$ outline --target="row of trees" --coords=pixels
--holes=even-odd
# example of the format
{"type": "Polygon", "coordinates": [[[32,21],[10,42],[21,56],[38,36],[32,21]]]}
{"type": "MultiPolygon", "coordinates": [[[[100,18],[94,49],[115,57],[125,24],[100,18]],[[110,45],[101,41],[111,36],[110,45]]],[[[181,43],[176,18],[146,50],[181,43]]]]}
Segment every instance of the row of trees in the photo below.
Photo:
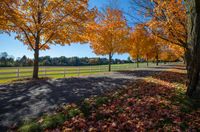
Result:
{"type": "MultiPolygon", "coordinates": [[[[135,30],[127,25],[127,22],[121,10],[115,9],[107,8],[105,12],[98,12],[97,9],[88,10],[88,0],[56,1],[43,0],[29,1],[25,0],[23,1],[3,0],[0,2],[1,8],[1,24],[0,28],[6,32],[16,32],[16,38],[24,43],[29,49],[34,51],[34,63],[33,78],[38,79],[39,51],[49,49],[51,44],[58,44],[63,45],[75,43],[77,42],[82,43],[90,42],[92,48],[96,54],[105,55],[109,55],[109,72],[111,69],[111,64],[112,56],[116,53],[120,54],[123,53],[130,53],[133,59],[145,58],[143,54],[138,53],[136,58],[133,53],[136,53],[141,48],[138,42],[141,41],[137,38],[138,36],[135,30]],[[137,39],[138,41],[133,41],[137,39]]],[[[157,47],[157,42],[152,40],[154,47],[157,47]]],[[[140,43],[149,43],[145,41],[142,41],[140,43]]],[[[141,38],[145,38],[147,36],[140,36],[141,38]]],[[[173,52],[169,51],[171,57],[173,52]]],[[[147,59],[156,59],[154,57],[149,58],[147,59]]],[[[158,61],[158,53],[156,58],[158,61]]],[[[59,64],[54,63],[55,66],[59,64]]],[[[154,52],[149,50],[148,52],[154,52]]]]}
{"type": "MultiPolygon", "coordinates": [[[[166,45],[166,42],[160,41],[162,40],[158,38],[151,34],[145,26],[144,24],[137,24],[136,26],[132,27],[128,26],[126,18],[123,16],[123,12],[117,9],[106,8],[108,9],[105,12],[101,13],[99,12],[97,15],[97,19],[90,23],[90,24],[87,28],[88,37],[88,41],[90,42],[92,48],[96,54],[104,55],[108,55],[109,56],[109,60],[111,60],[113,55],[116,53],[120,54],[125,53],[129,53],[132,58],[132,59],[137,60],[138,63],[140,59],[144,59],[147,61],[147,65],[149,60],[153,61],[157,60],[156,61],[158,65],[159,60],[168,61],[173,61],[177,60],[182,57],[184,53],[183,49],[179,46],[172,46],[166,45]]],[[[138,64],[137,62],[138,66],[139,68],[139,62],[138,64]]],[[[110,63],[109,62],[109,67],[110,67],[110,63]]]]}
{"type": "MultiPolygon", "coordinates": [[[[109,63],[108,59],[106,58],[101,58],[95,57],[96,58],[81,57],[83,58],[75,57],[68,57],[68,58],[63,56],[59,57],[42,56],[44,57],[39,57],[39,65],[42,66],[79,66],[96,65],[104,65],[109,63]]],[[[19,56],[15,61],[14,57],[9,55],[5,52],[1,53],[0,54],[0,66],[3,67],[21,66],[33,66],[33,59],[31,59],[25,56],[25,55],[22,57],[20,58],[19,56]]],[[[112,60],[112,64],[117,64],[132,63],[132,61],[128,58],[127,60],[113,59],[112,60]]]]}
{"type": "Polygon", "coordinates": [[[144,25],[148,32],[158,39],[157,43],[158,42],[162,42],[163,44],[175,49],[184,53],[188,75],[189,82],[188,83],[187,96],[194,98],[200,98],[200,63],[199,59],[200,55],[200,42],[199,40],[200,36],[199,32],[200,16],[200,0],[168,0],[164,1],[160,0],[131,0],[132,4],[132,9],[136,10],[146,19],[140,20],[133,15],[128,14],[133,18],[139,23],[144,25]]]}
{"type": "Polygon", "coordinates": [[[131,32],[130,39],[131,44],[127,45],[129,46],[129,50],[128,48],[129,54],[133,57],[131,58],[136,58],[136,60],[140,60],[138,59],[143,58],[147,61],[147,66],[149,60],[152,60],[156,61],[157,65],[158,65],[159,60],[166,61],[175,61],[180,59],[183,58],[184,54],[183,56],[184,52],[183,49],[178,46],[173,45],[173,47],[166,44],[161,41],[157,37],[153,35],[149,32],[145,28],[144,24],[140,24],[136,25],[133,32],[131,32]]]}
{"type": "MultiPolygon", "coordinates": [[[[90,58],[86,57],[67,57],[63,56],[59,57],[41,56],[43,57],[39,57],[39,66],[79,66],[98,65],[106,65],[110,63],[109,61],[110,60],[106,58],[94,57],[90,58]]],[[[0,67],[8,67],[29,66],[33,66],[33,64],[34,60],[29,58],[25,55],[20,58],[21,57],[19,57],[15,59],[14,56],[8,55],[7,52],[3,52],[1,53],[0,54],[0,67]]],[[[133,63],[137,62],[137,65],[139,68],[139,64],[138,62],[147,63],[147,67],[148,65],[148,61],[145,60],[147,59],[142,58],[137,59],[139,60],[133,60],[129,57],[128,56],[127,60],[117,59],[113,59],[111,60],[111,64],[118,64],[133,63]]],[[[166,62],[168,61],[162,60],[156,60],[156,63],[161,62],[166,62]]],[[[178,59],[174,61],[181,61],[178,59]]],[[[169,60],[171,59],[166,59],[169,60]]]]}

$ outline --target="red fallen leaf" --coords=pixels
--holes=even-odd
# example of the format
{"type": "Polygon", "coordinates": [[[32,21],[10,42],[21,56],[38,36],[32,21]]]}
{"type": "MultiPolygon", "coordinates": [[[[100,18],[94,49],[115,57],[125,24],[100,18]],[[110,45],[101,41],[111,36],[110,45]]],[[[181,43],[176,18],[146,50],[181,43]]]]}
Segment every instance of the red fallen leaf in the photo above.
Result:
{"type": "Polygon", "coordinates": [[[109,126],[106,125],[103,125],[102,128],[105,129],[109,126]]]}
{"type": "Polygon", "coordinates": [[[180,117],[176,117],[178,118],[174,119],[173,123],[181,124],[180,123],[182,122],[180,117]]]}
{"type": "Polygon", "coordinates": [[[115,110],[115,105],[113,103],[110,108],[113,110],[114,108],[115,110]]]}
{"type": "Polygon", "coordinates": [[[89,127],[89,132],[97,132],[97,129],[92,127],[90,129],[89,127]]]}
{"type": "Polygon", "coordinates": [[[128,112],[130,112],[132,110],[131,107],[127,107],[124,109],[128,112]]]}
{"type": "Polygon", "coordinates": [[[117,127],[117,125],[114,121],[111,125],[113,128],[117,127]]]}
{"type": "Polygon", "coordinates": [[[127,95],[132,95],[132,90],[130,89],[128,89],[127,93],[129,94],[127,95]]]}
{"type": "Polygon", "coordinates": [[[144,126],[143,122],[139,122],[136,124],[136,128],[143,128],[144,126]]]}
{"type": "Polygon", "coordinates": [[[133,103],[136,101],[135,98],[128,98],[127,101],[133,103]]]}
{"type": "Polygon", "coordinates": [[[62,131],[65,132],[72,132],[74,130],[72,128],[64,127],[63,127],[62,131]]]}
{"type": "Polygon", "coordinates": [[[127,121],[127,115],[123,113],[124,114],[119,114],[119,119],[122,123],[123,122],[127,121]]]}

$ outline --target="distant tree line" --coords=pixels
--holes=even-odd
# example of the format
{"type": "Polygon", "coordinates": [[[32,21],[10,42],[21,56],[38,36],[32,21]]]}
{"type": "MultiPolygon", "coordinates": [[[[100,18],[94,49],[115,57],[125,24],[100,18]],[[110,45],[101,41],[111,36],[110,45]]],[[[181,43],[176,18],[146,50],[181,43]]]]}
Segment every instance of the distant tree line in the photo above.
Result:
{"type": "MultiPolygon", "coordinates": [[[[106,58],[95,57],[91,58],[85,57],[78,58],[80,57],[66,57],[64,56],[58,57],[42,56],[44,57],[39,57],[39,65],[42,66],[79,66],[96,65],[104,65],[109,63],[109,60],[106,58]]],[[[33,66],[33,59],[31,59],[24,55],[23,57],[19,57],[15,59],[14,56],[8,55],[9,54],[5,52],[1,52],[3,53],[0,53],[0,67],[4,67],[21,66],[33,66]]],[[[132,62],[130,58],[126,59],[128,60],[114,59],[112,59],[112,64],[117,64],[130,63],[132,62]]]]}

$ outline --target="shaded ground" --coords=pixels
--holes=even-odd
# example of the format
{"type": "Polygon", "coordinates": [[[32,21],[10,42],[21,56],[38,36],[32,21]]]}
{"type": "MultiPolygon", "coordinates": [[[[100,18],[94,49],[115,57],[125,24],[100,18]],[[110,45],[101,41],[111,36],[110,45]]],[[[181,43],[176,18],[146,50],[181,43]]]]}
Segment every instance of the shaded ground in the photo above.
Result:
{"type": "Polygon", "coordinates": [[[33,126],[41,131],[45,130],[54,131],[92,131],[96,132],[103,131],[139,131],[143,132],[148,131],[178,131],[196,132],[200,131],[200,102],[197,100],[193,100],[189,98],[185,95],[186,89],[186,83],[187,79],[186,74],[184,69],[180,67],[173,67],[169,68],[158,68],[161,69],[169,69],[166,71],[153,71],[149,69],[137,71],[118,72],[127,76],[134,76],[143,77],[134,82],[127,83],[127,88],[108,93],[103,96],[96,98],[90,98],[89,100],[85,100],[81,105],[69,105],[55,115],[53,117],[63,114],[63,121],[54,125],[46,125],[48,118],[43,116],[39,118],[40,121],[35,121],[29,124],[24,125],[20,130],[24,130],[33,126]],[[73,114],[70,119],[71,112],[76,110],[76,114],[73,114]]]}
{"type": "MultiPolygon", "coordinates": [[[[152,76],[159,73],[164,70],[172,68],[172,66],[166,66],[164,67],[143,69],[135,71],[123,71],[101,75],[97,75],[89,77],[72,78],[62,79],[46,80],[34,81],[30,81],[23,83],[17,83],[5,85],[0,85],[0,130],[5,130],[7,126],[12,124],[16,122],[24,120],[28,118],[35,118],[39,116],[43,113],[53,111],[55,108],[64,103],[71,103],[78,102],[83,99],[91,96],[104,94],[109,91],[118,89],[127,88],[128,84],[132,83],[137,79],[145,77],[152,76]]],[[[184,67],[176,67],[174,67],[180,69],[184,67]]],[[[165,79],[165,77],[162,78],[165,79]]]]}

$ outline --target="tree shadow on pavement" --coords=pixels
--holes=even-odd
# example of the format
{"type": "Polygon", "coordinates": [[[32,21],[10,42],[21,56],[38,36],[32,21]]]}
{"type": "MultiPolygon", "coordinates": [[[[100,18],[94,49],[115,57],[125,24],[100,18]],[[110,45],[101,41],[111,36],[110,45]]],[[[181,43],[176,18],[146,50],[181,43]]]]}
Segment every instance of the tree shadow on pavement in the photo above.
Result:
{"type": "Polygon", "coordinates": [[[5,85],[0,85],[0,130],[6,130],[6,126],[8,126],[16,122],[24,120],[27,118],[34,118],[39,116],[43,113],[48,112],[55,110],[55,108],[64,103],[76,103],[82,100],[91,96],[100,95],[110,91],[126,87],[126,85],[131,79],[126,79],[114,78],[116,79],[105,77],[85,77],[83,78],[69,78],[61,79],[47,80],[29,81],[22,83],[17,83],[5,85]]]}

